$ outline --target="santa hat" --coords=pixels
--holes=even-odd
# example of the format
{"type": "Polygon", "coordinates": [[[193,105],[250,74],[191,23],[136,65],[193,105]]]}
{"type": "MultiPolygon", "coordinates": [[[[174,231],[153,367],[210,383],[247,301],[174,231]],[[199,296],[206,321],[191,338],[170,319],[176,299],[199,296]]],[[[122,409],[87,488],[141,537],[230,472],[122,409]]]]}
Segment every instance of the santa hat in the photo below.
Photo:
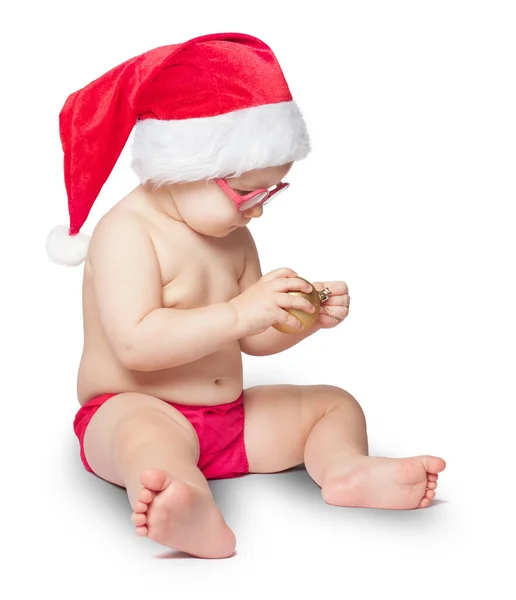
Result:
{"type": "Polygon", "coordinates": [[[80,232],[100,191],[110,174],[132,131],[135,126],[132,166],[142,183],[164,184],[238,175],[248,170],[280,165],[305,158],[309,151],[309,140],[303,118],[292,96],[280,66],[270,47],[257,38],[245,34],[227,33],[202,36],[180,44],[160,47],[128,60],[68,97],[60,114],[60,133],[64,154],[64,175],[68,201],[70,224],[53,229],[47,239],[47,251],[51,260],[60,264],[79,265],[85,258],[90,237],[80,232]]]}

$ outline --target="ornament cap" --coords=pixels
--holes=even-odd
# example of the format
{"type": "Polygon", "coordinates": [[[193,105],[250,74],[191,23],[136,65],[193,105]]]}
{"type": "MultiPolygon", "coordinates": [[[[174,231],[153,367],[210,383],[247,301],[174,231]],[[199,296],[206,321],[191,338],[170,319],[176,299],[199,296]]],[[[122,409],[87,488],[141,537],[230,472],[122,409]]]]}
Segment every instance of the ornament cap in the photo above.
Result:
{"type": "Polygon", "coordinates": [[[332,294],[331,290],[327,287],[323,288],[325,289],[319,291],[318,293],[320,298],[321,303],[327,301],[331,294],[332,294]]]}

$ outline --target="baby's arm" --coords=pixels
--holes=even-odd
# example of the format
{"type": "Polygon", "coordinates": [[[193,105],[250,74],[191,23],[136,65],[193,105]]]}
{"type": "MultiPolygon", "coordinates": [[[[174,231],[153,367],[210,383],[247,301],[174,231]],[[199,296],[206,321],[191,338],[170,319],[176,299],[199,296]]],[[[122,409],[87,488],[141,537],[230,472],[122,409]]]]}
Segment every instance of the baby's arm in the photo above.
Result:
{"type": "MultiPolygon", "coordinates": [[[[302,333],[286,334],[277,331],[274,327],[270,327],[265,331],[256,335],[244,337],[240,339],[240,347],[243,352],[250,355],[261,356],[276,354],[294,346],[320,329],[318,326],[301,332],[302,333]]],[[[251,234],[246,227],[242,232],[245,250],[245,268],[239,280],[240,291],[241,293],[259,280],[262,276],[260,262],[256,246],[251,234]]]]}
{"type": "Polygon", "coordinates": [[[109,341],[118,359],[128,369],[142,371],[160,370],[189,363],[215,352],[226,344],[239,339],[237,314],[229,303],[219,303],[197,309],[183,310],[162,307],[162,285],[159,266],[152,240],[137,216],[129,212],[117,211],[117,215],[108,213],[99,223],[91,240],[87,268],[91,267],[95,294],[102,323],[109,341]]]}

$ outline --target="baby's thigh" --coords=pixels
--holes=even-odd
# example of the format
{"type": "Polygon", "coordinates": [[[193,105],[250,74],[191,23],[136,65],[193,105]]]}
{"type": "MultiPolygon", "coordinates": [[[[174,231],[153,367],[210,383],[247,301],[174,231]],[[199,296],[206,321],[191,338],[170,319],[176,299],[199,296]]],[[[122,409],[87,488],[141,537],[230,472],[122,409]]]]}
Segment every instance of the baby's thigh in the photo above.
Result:
{"type": "Polygon", "coordinates": [[[304,447],[311,430],[318,421],[341,400],[342,391],[332,386],[316,385],[307,386],[285,385],[272,385],[268,386],[258,386],[246,389],[244,395],[245,425],[245,443],[250,472],[259,473],[278,472],[304,463],[304,447]]]}

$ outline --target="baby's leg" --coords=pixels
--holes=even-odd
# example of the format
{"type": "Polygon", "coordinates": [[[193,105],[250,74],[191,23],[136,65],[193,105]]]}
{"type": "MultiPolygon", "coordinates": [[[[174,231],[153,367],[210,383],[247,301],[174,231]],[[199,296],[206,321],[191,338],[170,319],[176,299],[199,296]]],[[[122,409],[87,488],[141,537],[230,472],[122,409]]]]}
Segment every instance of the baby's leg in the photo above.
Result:
{"type": "Polygon", "coordinates": [[[161,544],[201,557],[220,558],[232,555],[235,548],[235,539],[213,499],[208,483],[197,467],[198,443],[194,429],[185,417],[170,405],[156,398],[141,394],[120,394],[110,399],[98,409],[88,426],[84,439],[85,456],[90,466],[99,477],[127,489],[129,500],[134,511],[132,518],[137,534],[146,535],[161,544]]]}
{"type": "Polygon", "coordinates": [[[369,457],[365,418],[357,401],[348,392],[332,386],[259,386],[246,391],[244,398],[246,417],[245,438],[250,472],[277,472],[304,463],[309,473],[322,490],[323,498],[330,504],[345,506],[397,509],[423,508],[429,505],[437,487],[437,474],[445,468],[444,460],[431,456],[422,456],[400,459],[369,457]]]}

